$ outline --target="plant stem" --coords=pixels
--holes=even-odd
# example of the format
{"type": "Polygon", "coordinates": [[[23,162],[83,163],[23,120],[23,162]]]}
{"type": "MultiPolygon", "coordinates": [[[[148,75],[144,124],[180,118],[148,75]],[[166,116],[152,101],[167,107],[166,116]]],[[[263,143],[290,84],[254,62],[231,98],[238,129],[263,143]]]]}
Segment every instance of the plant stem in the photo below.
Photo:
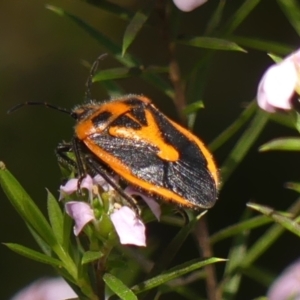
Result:
{"type": "MultiPolygon", "coordinates": [[[[195,233],[196,239],[200,248],[202,251],[202,256],[205,258],[213,257],[213,252],[210,244],[207,223],[206,218],[204,215],[197,223],[195,227],[195,233]]],[[[221,300],[221,297],[220,292],[217,287],[217,282],[214,264],[210,264],[210,265],[205,266],[206,278],[206,284],[207,296],[209,300],[221,300]]]]}

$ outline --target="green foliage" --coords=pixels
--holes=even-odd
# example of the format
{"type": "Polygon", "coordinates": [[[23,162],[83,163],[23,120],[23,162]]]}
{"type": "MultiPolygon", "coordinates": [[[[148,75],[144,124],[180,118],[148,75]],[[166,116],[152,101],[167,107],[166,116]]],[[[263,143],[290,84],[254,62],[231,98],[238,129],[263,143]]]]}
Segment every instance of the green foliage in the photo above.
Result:
{"type": "Polygon", "coordinates": [[[105,275],[104,273],[103,279],[107,285],[120,299],[125,300],[136,300],[138,299],[132,291],[132,290],[126,287],[119,279],[114,276],[110,274],[106,273],[105,275]]]}
{"type": "Polygon", "coordinates": [[[176,41],[179,43],[200,48],[210,49],[215,50],[239,51],[245,52],[247,52],[246,51],[235,43],[227,40],[225,40],[209,37],[192,37],[188,38],[182,38],[176,41]]]}
{"type": "MultiPolygon", "coordinates": [[[[153,291],[156,300],[162,295],[173,292],[187,299],[205,299],[205,291],[200,295],[190,283],[216,278],[209,277],[208,266],[213,268],[216,263],[223,262],[226,266],[221,282],[215,282],[216,289],[222,296],[216,299],[237,299],[243,277],[247,277],[267,287],[275,276],[263,269],[257,261],[262,255],[266,253],[286,230],[300,237],[300,228],[297,216],[300,212],[300,202],[298,199],[284,214],[272,208],[257,204],[249,204],[239,222],[212,234],[205,242],[207,248],[214,247],[223,240],[232,239],[228,257],[223,259],[214,257],[197,258],[170,268],[169,267],[190,234],[194,232],[202,215],[187,211],[187,221],[181,217],[167,214],[162,216],[162,222],[181,227],[154,262],[149,258],[156,249],[150,244],[145,251],[139,249],[135,252],[125,249],[120,251],[113,242],[115,237],[110,231],[111,225],[107,219],[102,220],[107,232],[107,236],[95,237],[91,228],[87,228],[85,233],[92,242],[88,247],[80,241],[72,238],[72,221],[63,211],[62,206],[51,193],[47,191],[48,218],[45,217],[28,194],[2,163],[0,167],[0,183],[8,199],[24,221],[40,248],[40,252],[18,244],[8,243],[4,244],[11,250],[33,260],[50,265],[76,289],[79,299],[101,300],[95,288],[100,281],[105,284],[106,294],[110,291],[110,299],[134,300],[153,291]],[[128,261],[140,261],[132,269],[133,276],[118,276],[117,268],[123,269],[120,261],[124,258],[128,261]],[[268,227],[263,234],[253,243],[249,243],[249,237],[254,229],[268,227]],[[95,272],[94,267],[99,261],[110,268],[99,275],[95,272]],[[253,211],[258,212],[259,216],[253,216],[253,211]]],[[[256,0],[246,0],[240,2],[240,7],[227,19],[223,16],[227,1],[219,1],[207,22],[202,35],[192,36],[178,34],[179,12],[167,1],[164,7],[155,8],[153,3],[146,5],[142,4],[135,13],[120,6],[107,1],[85,1],[126,23],[122,46],[100,31],[86,20],[63,8],[50,5],[45,6],[53,13],[72,22],[101,45],[120,66],[102,70],[94,76],[93,82],[99,82],[107,91],[109,95],[115,97],[124,93],[117,80],[132,78],[138,78],[151,86],[164,96],[173,101],[182,122],[186,124],[192,129],[198,111],[204,107],[205,99],[205,89],[209,76],[207,69],[218,51],[229,51],[233,54],[247,55],[248,48],[266,52],[276,61],[293,50],[292,46],[279,42],[256,37],[241,36],[233,34],[262,1],[256,0]],[[156,24],[151,18],[155,13],[164,17],[164,22],[159,23],[166,36],[166,49],[169,54],[168,64],[145,66],[143,59],[131,53],[131,49],[138,43],[138,36],[144,27],[155,28],[156,24]],[[183,77],[180,72],[181,64],[174,49],[183,43],[186,48],[199,48],[203,52],[183,77]]],[[[270,115],[260,110],[252,99],[246,99],[249,104],[231,124],[221,132],[209,146],[213,152],[235,141],[234,145],[227,154],[220,168],[221,177],[220,190],[224,187],[232,175],[256,142],[269,120],[299,131],[299,115],[283,114],[270,115]]],[[[300,36],[300,7],[296,0],[277,0],[278,4],[293,28],[300,36]]],[[[296,137],[290,138],[285,137],[273,140],[262,145],[260,151],[282,150],[287,151],[300,151],[300,139],[296,137]]],[[[289,183],[288,187],[300,194],[299,183],[289,183]]]]}
{"type": "Polygon", "coordinates": [[[285,138],[276,139],[271,141],[267,143],[262,145],[259,149],[261,151],[279,150],[284,151],[299,151],[300,149],[300,138],[289,138],[285,137],[285,138]]]}

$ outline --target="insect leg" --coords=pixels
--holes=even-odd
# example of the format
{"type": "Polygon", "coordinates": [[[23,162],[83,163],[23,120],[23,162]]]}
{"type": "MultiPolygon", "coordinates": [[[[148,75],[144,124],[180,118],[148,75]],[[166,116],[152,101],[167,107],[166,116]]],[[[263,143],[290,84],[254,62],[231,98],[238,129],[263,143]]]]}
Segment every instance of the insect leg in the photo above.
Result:
{"type": "Polygon", "coordinates": [[[82,180],[86,177],[87,173],[88,175],[87,168],[85,161],[85,156],[82,150],[82,142],[78,139],[75,136],[72,140],[72,149],[74,153],[76,160],[77,170],[79,178],[78,181],[78,189],[80,192],[81,194],[81,186],[82,180]]]}
{"type": "Polygon", "coordinates": [[[121,186],[117,183],[114,179],[102,165],[92,157],[88,157],[87,160],[88,167],[95,173],[101,175],[107,182],[109,184],[130,204],[134,210],[137,215],[140,215],[140,210],[136,202],[135,198],[125,193],[121,186]]]}
{"type": "Polygon", "coordinates": [[[60,143],[55,150],[55,153],[57,157],[58,161],[62,163],[70,166],[74,168],[76,168],[76,162],[67,155],[67,153],[72,151],[72,145],[69,143],[60,143]]]}

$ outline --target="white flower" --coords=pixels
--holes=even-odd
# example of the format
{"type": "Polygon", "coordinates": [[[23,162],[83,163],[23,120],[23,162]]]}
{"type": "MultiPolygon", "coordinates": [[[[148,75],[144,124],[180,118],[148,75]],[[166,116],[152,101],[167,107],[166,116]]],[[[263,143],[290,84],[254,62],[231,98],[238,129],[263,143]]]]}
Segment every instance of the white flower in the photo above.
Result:
{"type": "Polygon", "coordinates": [[[291,100],[297,90],[299,93],[300,81],[300,49],[287,57],[279,63],[271,66],[267,70],[264,74],[259,84],[257,93],[257,97],[258,105],[264,110],[270,112],[274,112],[278,109],[288,110],[292,109],[292,105],[291,100]]]}
{"type": "Polygon", "coordinates": [[[185,12],[187,12],[191,11],[200,6],[204,4],[207,0],[173,0],[174,4],[178,7],[177,8],[185,12]]]}

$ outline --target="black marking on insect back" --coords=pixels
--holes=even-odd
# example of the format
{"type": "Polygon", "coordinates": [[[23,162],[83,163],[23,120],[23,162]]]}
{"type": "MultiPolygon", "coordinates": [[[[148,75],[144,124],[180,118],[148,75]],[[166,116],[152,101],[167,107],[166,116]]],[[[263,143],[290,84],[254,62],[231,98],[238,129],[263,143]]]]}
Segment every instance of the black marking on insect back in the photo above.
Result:
{"type": "Polygon", "coordinates": [[[147,119],[146,118],[145,109],[147,105],[141,99],[133,97],[130,97],[123,101],[122,100],[123,103],[128,105],[130,108],[130,113],[141,125],[146,126],[148,125],[147,119]]]}
{"type": "Polygon", "coordinates": [[[122,102],[127,104],[132,107],[138,106],[143,107],[145,107],[145,103],[140,99],[135,97],[128,97],[126,100],[122,101],[122,102]]]}
{"type": "Polygon", "coordinates": [[[139,130],[143,127],[141,125],[126,114],[124,114],[115,119],[110,125],[112,127],[116,127],[131,128],[135,130],[139,130]]]}
{"type": "Polygon", "coordinates": [[[92,122],[95,127],[101,126],[107,123],[107,122],[110,118],[112,115],[112,113],[108,111],[103,111],[93,118],[92,117],[92,122]]]}
{"type": "Polygon", "coordinates": [[[132,141],[132,139],[129,139],[114,137],[108,134],[106,130],[100,134],[93,135],[93,142],[98,146],[114,156],[124,163],[124,165],[129,166],[133,173],[139,175],[136,177],[141,177],[142,175],[150,180],[157,172],[161,172],[161,176],[164,173],[157,168],[160,166],[161,159],[157,156],[158,148],[150,145],[142,141],[132,141]]]}
{"type": "Polygon", "coordinates": [[[145,112],[145,108],[143,107],[135,107],[130,110],[130,115],[131,115],[143,126],[148,126],[148,124],[145,112]]]}

